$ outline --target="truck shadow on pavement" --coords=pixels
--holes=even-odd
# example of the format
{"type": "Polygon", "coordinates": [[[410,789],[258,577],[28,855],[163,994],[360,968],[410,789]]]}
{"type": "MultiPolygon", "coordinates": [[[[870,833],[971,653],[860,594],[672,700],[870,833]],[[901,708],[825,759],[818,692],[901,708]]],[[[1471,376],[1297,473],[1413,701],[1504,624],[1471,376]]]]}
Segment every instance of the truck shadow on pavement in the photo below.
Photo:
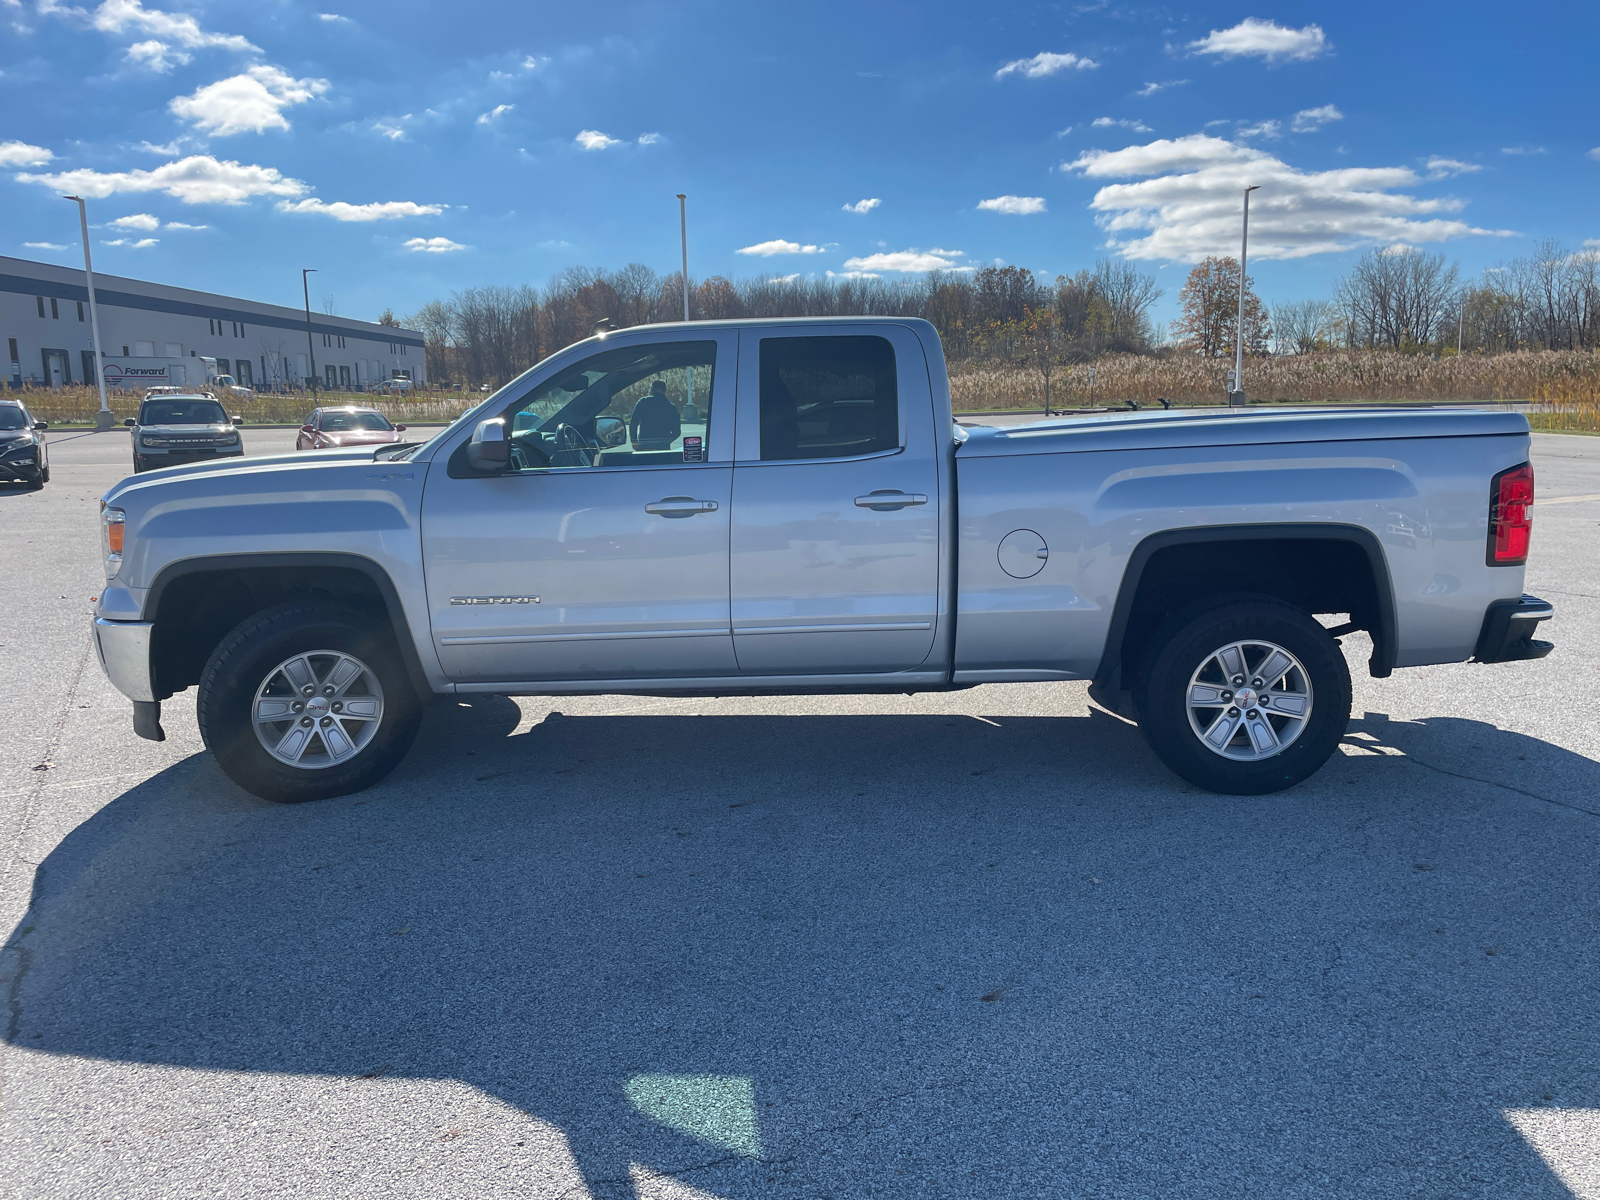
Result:
{"type": "Polygon", "coordinates": [[[10,1042],[29,1051],[225,1071],[462,1079],[563,1132],[569,1152],[515,1150],[518,1195],[634,1196],[635,1165],[673,1174],[716,1197],[891,1194],[924,1196],[1317,1194],[1568,1194],[1502,1115],[1503,1109],[1600,1107],[1600,1039],[1594,1000],[1598,821],[1562,803],[1600,808],[1600,763],[1472,721],[1353,721],[1350,753],[1289,794],[1235,799],[1190,790],[1155,764],[1135,729],[1111,717],[625,715],[551,718],[516,736],[516,705],[491,697],[430,715],[417,751],[385,784],[361,796],[290,808],[255,802],[198,755],[123,794],[70,834],[37,869],[32,909],[10,937],[10,1042]]]}

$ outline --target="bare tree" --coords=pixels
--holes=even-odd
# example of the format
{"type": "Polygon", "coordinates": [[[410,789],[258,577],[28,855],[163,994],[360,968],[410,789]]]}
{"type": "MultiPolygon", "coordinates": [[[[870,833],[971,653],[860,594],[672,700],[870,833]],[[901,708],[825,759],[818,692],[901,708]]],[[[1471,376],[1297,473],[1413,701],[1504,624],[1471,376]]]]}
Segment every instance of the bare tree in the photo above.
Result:
{"type": "Polygon", "coordinates": [[[1096,265],[1093,277],[1096,289],[1105,302],[1108,310],[1110,350],[1140,350],[1148,348],[1151,332],[1147,312],[1163,292],[1154,278],[1139,271],[1126,261],[1102,259],[1096,265]]]}
{"type": "Polygon", "coordinates": [[[1443,254],[1431,255],[1411,247],[1400,246],[1367,252],[1335,289],[1336,300],[1347,323],[1347,339],[1356,347],[1399,349],[1426,345],[1442,340],[1443,331],[1454,311],[1459,289],[1459,270],[1455,264],[1446,264],[1443,254]]]}
{"type": "Polygon", "coordinates": [[[1280,303],[1270,306],[1274,351],[1278,355],[1308,353],[1329,348],[1334,337],[1338,322],[1338,312],[1333,304],[1325,300],[1312,299],[1303,301],[1280,303]]]}

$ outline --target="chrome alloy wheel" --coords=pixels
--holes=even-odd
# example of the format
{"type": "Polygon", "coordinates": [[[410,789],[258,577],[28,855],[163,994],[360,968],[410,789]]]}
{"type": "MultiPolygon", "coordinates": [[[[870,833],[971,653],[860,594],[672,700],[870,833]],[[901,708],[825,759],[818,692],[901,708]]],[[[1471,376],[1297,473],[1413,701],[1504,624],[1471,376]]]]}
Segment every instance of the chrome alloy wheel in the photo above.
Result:
{"type": "Polygon", "coordinates": [[[253,727],[262,747],[279,762],[299,769],[321,769],[348,762],[371,742],[382,722],[384,703],[381,684],[372,669],[355,657],[339,651],[321,650],[296,655],[272,669],[257,689],[252,708],[253,727]]]}
{"type": "Polygon", "coordinates": [[[1233,761],[1256,761],[1279,753],[1295,741],[1307,727],[1312,710],[1312,688],[1307,670],[1292,653],[1270,642],[1247,640],[1226,645],[1205,658],[1190,679],[1186,707],[1191,728],[1209,750],[1233,761]]]}

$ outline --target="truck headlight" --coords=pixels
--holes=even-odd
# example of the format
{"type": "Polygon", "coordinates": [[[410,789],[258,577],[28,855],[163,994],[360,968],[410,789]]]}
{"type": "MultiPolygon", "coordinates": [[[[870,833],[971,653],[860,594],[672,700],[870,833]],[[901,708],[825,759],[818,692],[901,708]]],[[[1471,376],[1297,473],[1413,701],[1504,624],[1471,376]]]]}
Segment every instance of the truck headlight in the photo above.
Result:
{"type": "Polygon", "coordinates": [[[103,507],[101,517],[102,544],[105,562],[106,576],[108,580],[114,579],[120,570],[123,556],[125,529],[125,511],[120,509],[111,507],[103,507]]]}

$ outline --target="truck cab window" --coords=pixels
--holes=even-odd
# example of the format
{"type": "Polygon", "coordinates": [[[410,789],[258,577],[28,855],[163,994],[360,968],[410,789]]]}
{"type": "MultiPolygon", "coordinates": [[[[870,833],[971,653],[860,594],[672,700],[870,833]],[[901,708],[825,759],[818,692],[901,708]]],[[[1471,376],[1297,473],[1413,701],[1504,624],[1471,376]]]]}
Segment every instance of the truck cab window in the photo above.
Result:
{"type": "Polygon", "coordinates": [[[670,341],[618,347],[587,358],[534,390],[504,413],[511,434],[513,470],[520,471],[617,466],[658,466],[706,461],[713,377],[717,345],[714,341],[670,341]]]}
{"type": "Polygon", "coordinates": [[[851,457],[883,452],[900,446],[895,354],[889,340],[875,336],[765,337],[760,343],[760,444],[762,461],[851,457]]]}

